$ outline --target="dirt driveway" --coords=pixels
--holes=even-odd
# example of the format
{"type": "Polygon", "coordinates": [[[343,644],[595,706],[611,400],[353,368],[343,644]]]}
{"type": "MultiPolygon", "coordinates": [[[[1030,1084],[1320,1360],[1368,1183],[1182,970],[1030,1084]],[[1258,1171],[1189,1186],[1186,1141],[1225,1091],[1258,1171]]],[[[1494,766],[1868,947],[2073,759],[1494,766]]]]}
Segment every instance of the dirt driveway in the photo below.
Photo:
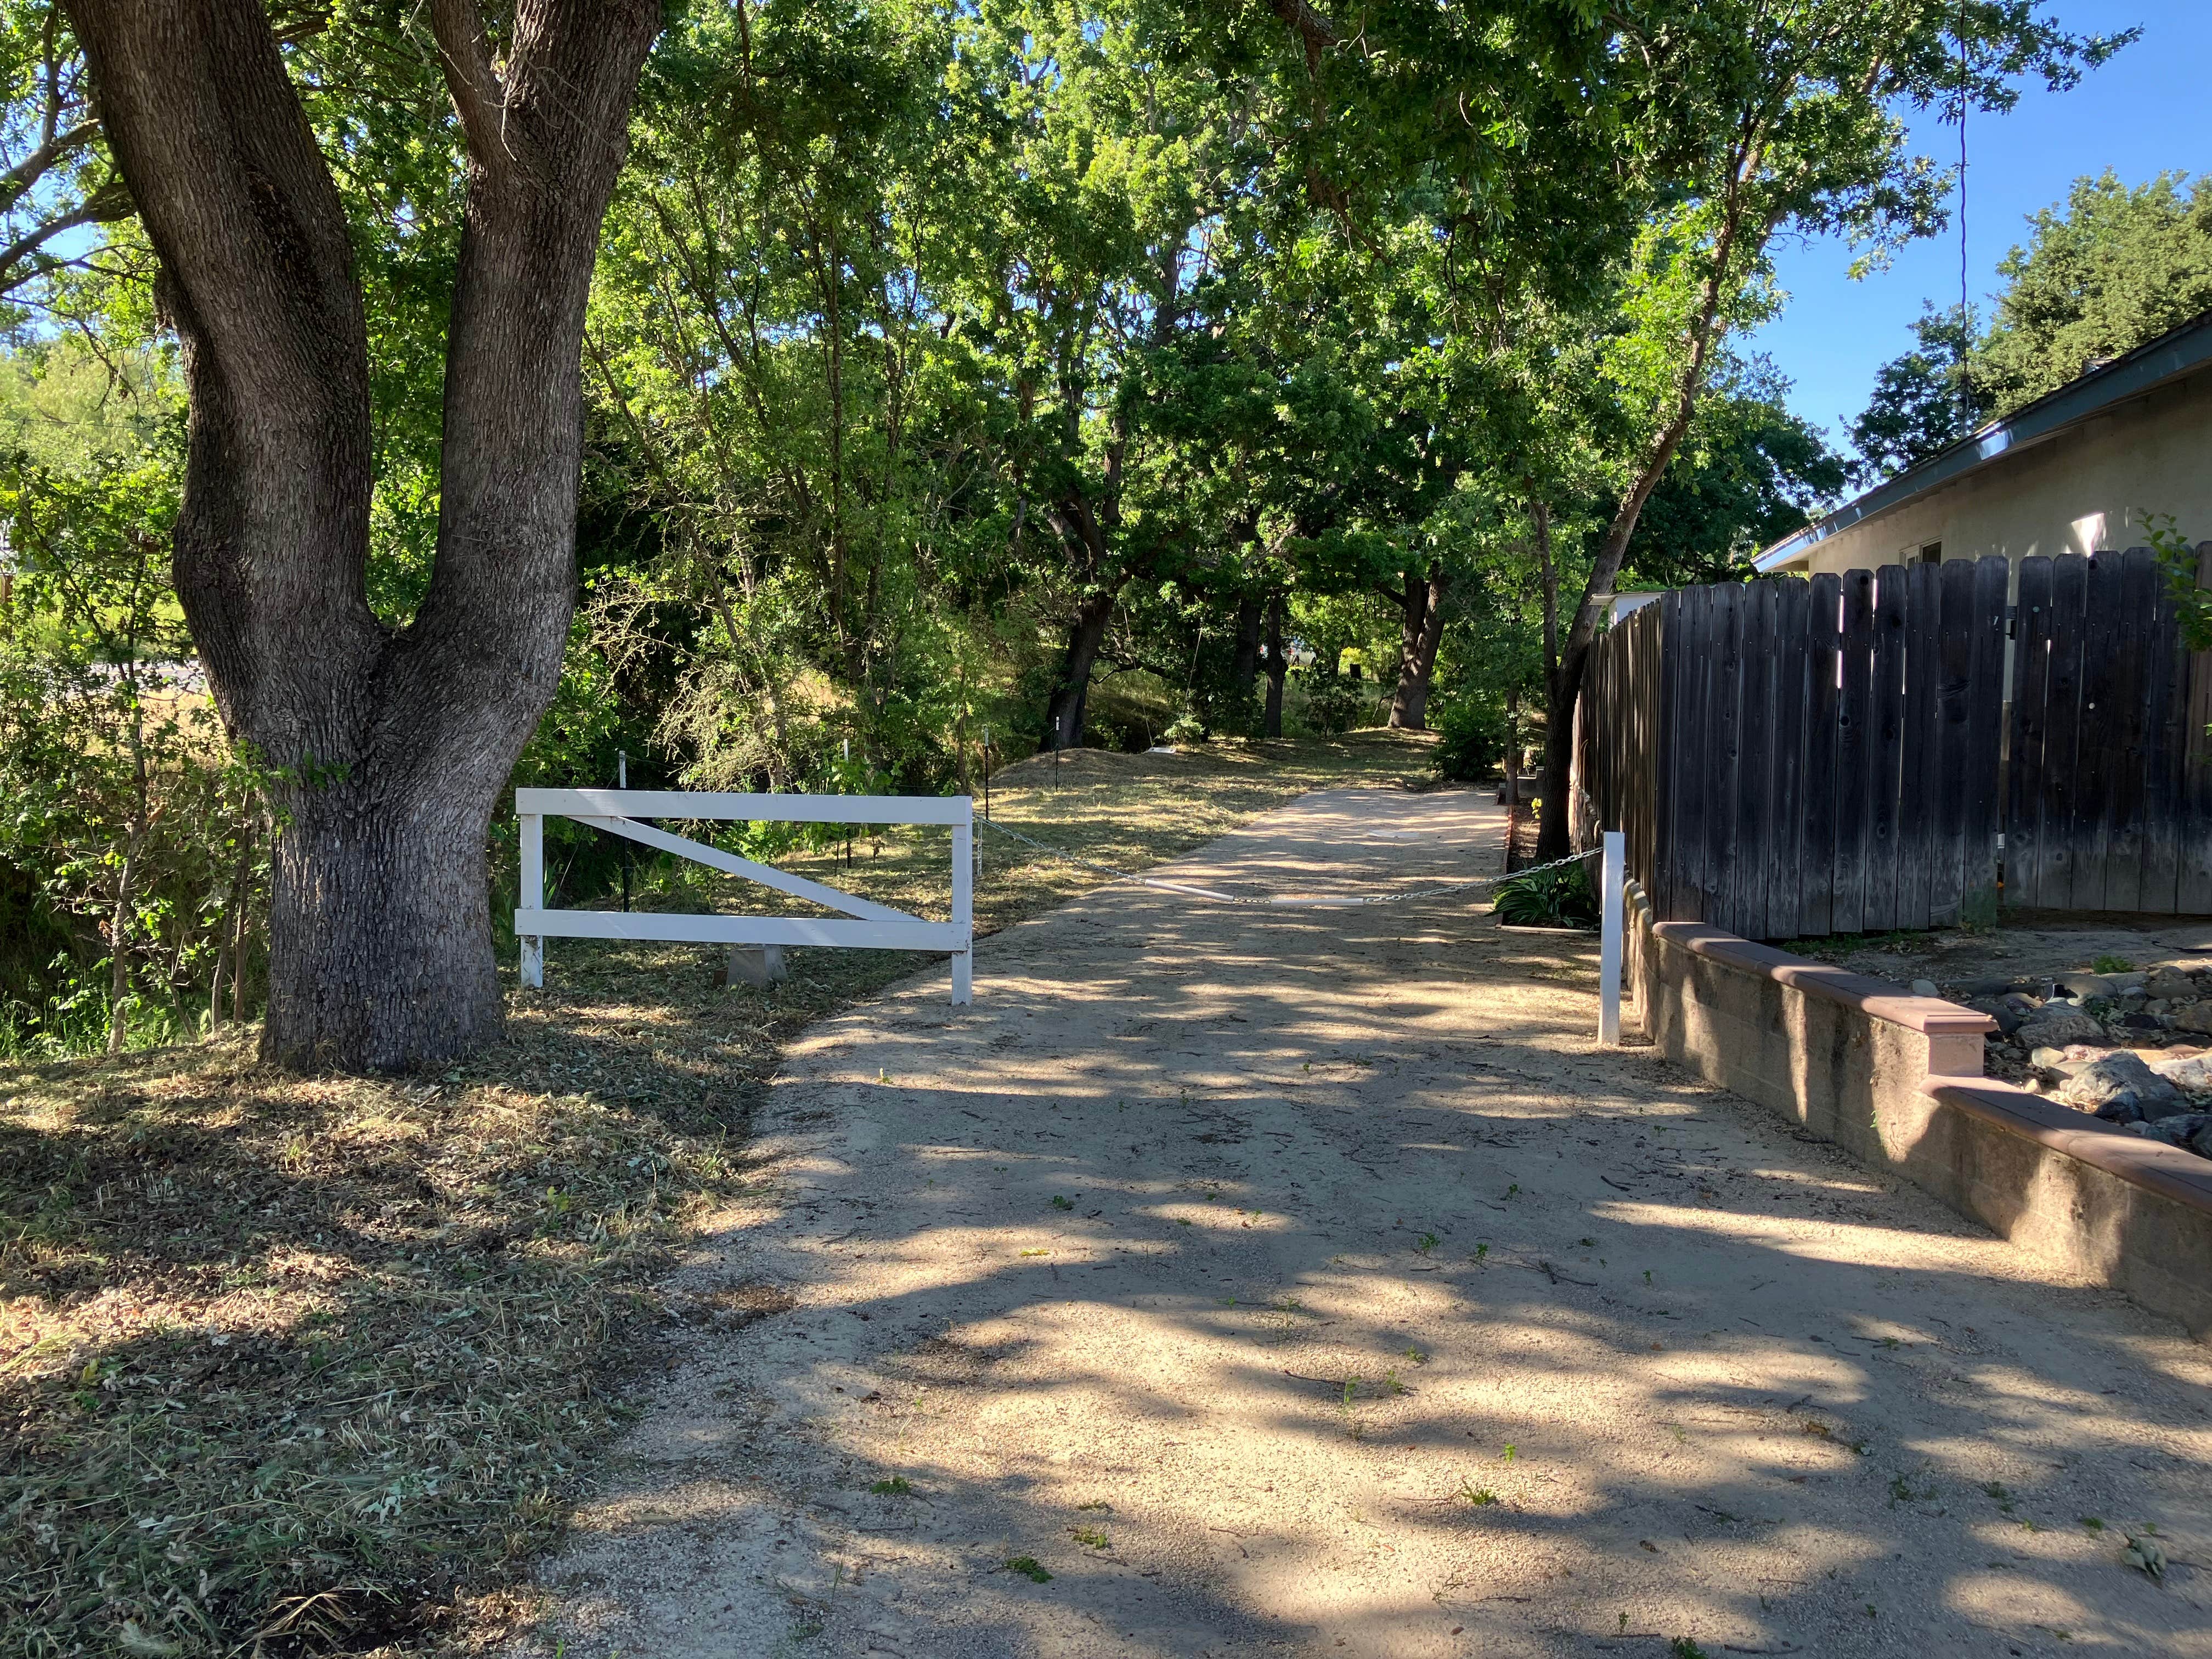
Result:
{"type": "MultiPolygon", "coordinates": [[[[1979,1231],[1641,1051],[1594,1048],[1594,949],[1497,930],[1477,896],[1350,912],[1235,909],[1119,885],[981,945],[974,1006],[948,1009],[940,973],[816,1028],[794,1054],[760,1128],[772,1171],[757,1207],[725,1215],[684,1276],[667,1373],[543,1582],[551,1604],[536,1651],[642,1659],[763,1655],[1315,1656],[1746,1653],[2212,1653],[2212,1352],[2112,1293],[2052,1281],[1979,1231]],[[2172,1563],[2160,1583],[2123,1563],[2124,1534],[2152,1524],[2172,1563]]],[[[1313,794],[1183,860],[1177,872],[1231,883],[1400,884],[1493,867],[1503,816],[1472,794],[1313,794]]]]}

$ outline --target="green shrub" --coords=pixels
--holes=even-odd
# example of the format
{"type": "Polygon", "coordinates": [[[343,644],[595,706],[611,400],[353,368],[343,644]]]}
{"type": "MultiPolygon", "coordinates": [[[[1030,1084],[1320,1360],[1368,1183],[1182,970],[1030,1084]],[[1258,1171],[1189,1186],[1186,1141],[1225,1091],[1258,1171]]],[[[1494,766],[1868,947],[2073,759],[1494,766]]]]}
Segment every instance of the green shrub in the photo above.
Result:
{"type": "Polygon", "coordinates": [[[1470,699],[1455,700],[1445,707],[1439,725],[1440,739],[1430,763],[1440,776],[1453,781],[1471,781],[1486,778],[1498,769],[1504,749],[1505,724],[1502,713],[1470,699]]]}
{"type": "Polygon", "coordinates": [[[1599,902],[1584,864],[1578,863],[1516,877],[1498,890],[1492,912],[1501,922],[1517,926],[1594,928],[1600,923],[1599,902]]]}

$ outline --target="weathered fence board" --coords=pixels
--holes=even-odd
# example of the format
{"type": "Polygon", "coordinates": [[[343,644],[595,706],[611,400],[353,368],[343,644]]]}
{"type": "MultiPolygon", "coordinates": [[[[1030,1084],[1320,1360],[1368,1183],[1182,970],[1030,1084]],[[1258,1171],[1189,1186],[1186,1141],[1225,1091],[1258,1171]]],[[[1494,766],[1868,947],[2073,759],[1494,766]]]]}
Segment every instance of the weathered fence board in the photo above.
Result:
{"type": "MultiPolygon", "coordinates": [[[[2011,906],[2189,914],[2212,913],[2212,653],[2186,653],[2163,573],[2148,549],[2128,553],[1955,562],[1680,590],[1631,614],[1599,641],[1585,684],[1577,745],[1581,825],[1623,830],[1630,865],[1663,919],[1703,921],[1753,938],[1778,938],[1948,925],[1993,916],[2000,895],[2011,906]]],[[[2212,543],[2201,550],[2203,580],[2212,586],[2212,543]]]]}
{"type": "Polygon", "coordinates": [[[2007,620],[2008,565],[2002,559],[1990,558],[1976,561],[1968,623],[1974,631],[1967,738],[1958,760],[1957,773],[1966,796],[1961,882],[1962,921],[1993,921],[1998,907],[1998,840],[2002,831],[2000,784],[2004,739],[2003,705],[2008,657],[2007,620]]]}
{"type": "Polygon", "coordinates": [[[1938,825],[1946,789],[1939,765],[1942,750],[1937,703],[1940,680],[1941,566],[1922,563],[1908,568],[1906,614],[1912,630],[1905,662],[1903,773],[1900,786],[1899,908],[1899,925],[1918,928],[1930,925],[1938,825]]]}
{"type": "Polygon", "coordinates": [[[1834,858],[1837,840],[1835,763],[1840,708],[1842,578],[1830,572],[1811,578],[1808,647],[1808,701],[1802,790],[1805,805],[1800,837],[1802,891],[1798,933],[1817,938],[1833,932],[1834,858]]]}
{"type": "MultiPolygon", "coordinates": [[[[2183,763],[2179,769],[2178,819],[2183,828],[2178,841],[2177,914],[2212,914],[2212,836],[2205,828],[2212,823],[2212,651],[2188,657],[2188,686],[2185,696],[2186,712],[2182,720],[2183,763]]],[[[2200,547],[2198,586],[2212,589],[2212,541],[2200,547]]]]}

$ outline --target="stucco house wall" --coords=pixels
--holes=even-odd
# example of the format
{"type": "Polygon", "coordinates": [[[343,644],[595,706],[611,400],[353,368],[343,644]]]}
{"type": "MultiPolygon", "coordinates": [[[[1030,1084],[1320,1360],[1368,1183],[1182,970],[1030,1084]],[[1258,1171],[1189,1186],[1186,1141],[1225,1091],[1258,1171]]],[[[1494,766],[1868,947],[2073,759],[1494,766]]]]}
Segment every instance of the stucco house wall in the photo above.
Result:
{"type": "Polygon", "coordinates": [[[2145,514],[2172,514],[2191,541],[2212,536],[2212,369],[2157,389],[2047,439],[2008,452],[1978,470],[1842,530],[1809,550],[1809,561],[1794,567],[1809,573],[1837,572],[1917,561],[1924,547],[1939,543],[1943,560],[2003,555],[2016,562],[2023,556],[2120,550],[2142,543],[2145,514]]]}

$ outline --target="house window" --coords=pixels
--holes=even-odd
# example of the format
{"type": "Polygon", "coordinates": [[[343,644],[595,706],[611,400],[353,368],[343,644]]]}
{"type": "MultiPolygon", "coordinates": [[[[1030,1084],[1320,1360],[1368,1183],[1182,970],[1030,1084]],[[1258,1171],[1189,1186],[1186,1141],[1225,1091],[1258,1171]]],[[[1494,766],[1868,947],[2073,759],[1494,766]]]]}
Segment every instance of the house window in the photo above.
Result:
{"type": "Polygon", "coordinates": [[[1941,564],[1942,557],[1942,544],[1940,540],[1923,544],[1918,549],[1919,562],[1926,564],[1941,564]]]}

